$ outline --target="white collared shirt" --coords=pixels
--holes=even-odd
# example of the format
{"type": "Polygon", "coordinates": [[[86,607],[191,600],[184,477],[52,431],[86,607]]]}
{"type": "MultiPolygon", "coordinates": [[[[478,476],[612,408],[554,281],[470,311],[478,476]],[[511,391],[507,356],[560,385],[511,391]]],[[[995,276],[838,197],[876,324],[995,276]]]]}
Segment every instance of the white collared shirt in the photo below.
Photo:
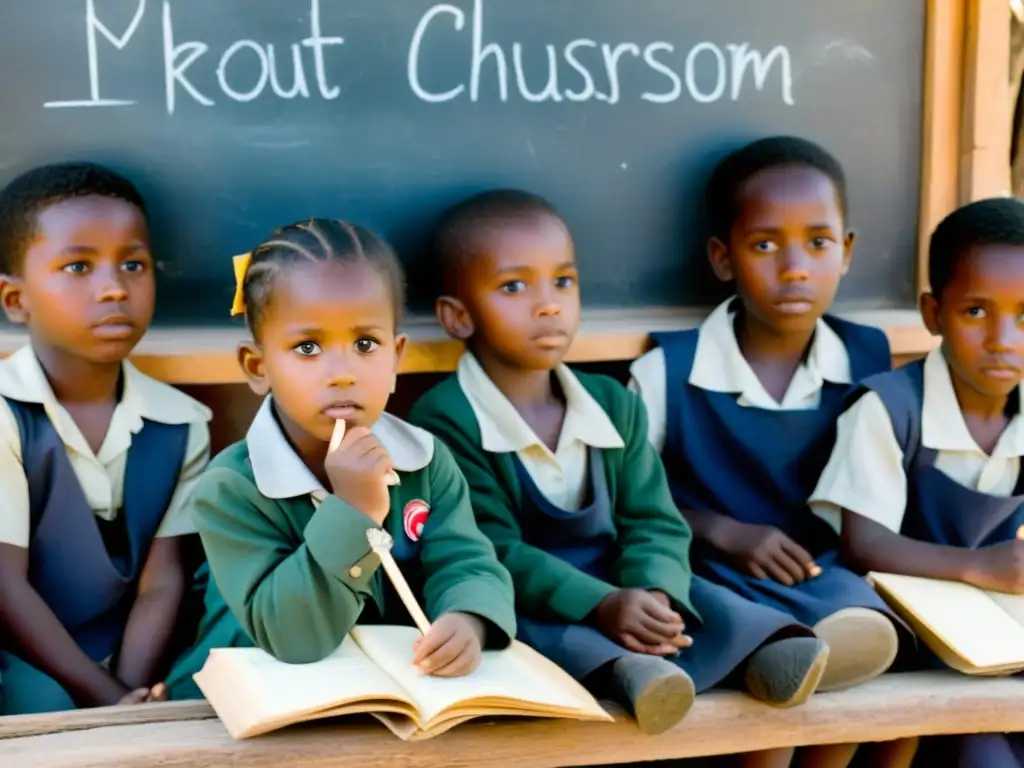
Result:
{"type": "Polygon", "coordinates": [[[612,449],[624,447],[624,442],[607,414],[566,365],[559,365],[554,371],[566,400],[566,411],[558,443],[554,452],[544,444],[507,398],[493,382],[473,355],[467,351],[461,356],[456,373],[458,381],[476,417],[481,433],[482,449],[492,453],[515,453],[543,495],[554,505],[566,511],[577,511],[582,504],[587,490],[587,448],[612,449]]]}
{"type": "MultiPolygon", "coordinates": [[[[272,397],[266,397],[245,436],[256,487],[263,496],[274,499],[285,499],[308,496],[318,505],[329,493],[293,449],[283,432],[272,410],[272,397]]],[[[394,468],[397,473],[419,471],[428,466],[434,458],[434,439],[432,434],[383,412],[371,429],[390,456],[394,468]]]]}
{"type": "MultiPolygon", "coordinates": [[[[124,362],[122,396],[114,411],[103,442],[98,452],[93,451],[70,414],[57,400],[42,368],[31,347],[26,346],[0,362],[0,395],[19,401],[41,404],[67,451],[71,465],[89,506],[97,517],[108,521],[115,519],[123,504],[123,489],[129,449],[134,435],[142,429],[144,419],[170,425],[189,424],[189,429],[184,460],[176,489],[156,536],[161,539],[195,532],[185,506],[188,496],[206,465],[210,452],[209,421],[212,413],[206,407],[178,390],[142,374],[130,362],[124,362]]],[[[30,541],[30,503],[18,425],[7,402],[0,398],[0,486],[5,500],[0,511],[0,542],[27,549],[30,541]]]]}
{"type": "MultiPolygon", "coordinates": [[[[812,410],[818,408],[824,382],[851,384],[851,365],[845,345],[829,325],[819,318],[808,354],[798,367],[781,402],[775,400],[766,390],[740,349],[735,333],[736,299],[732,297],[718,306],[701,324],[692,367],[688,380],[690,385],[706,391],[737,394],[739,406],[769,410],[812,410]]],[[[666,431],[667,402],[665,357],[663,348],[655,348],[636,360],[631,367],[632,378],[629,386],[640,395],[647,409],[649,422],[648,439],[660,453],[663,449],[666,431]]]]}
{"type": "MultiPolygon", "coordinates": [[[[840,509],[844,508],[873,520],[898,533],[901,527],[907,502],[907,479],[903,466],[903,453],[896,439],[889,414],[878,394],[868,391],[838,421],[837,440],[831,457],[810,500],[811,508],[839,531],[841,518],[840,509]]],[[[962,486],[993,496],[1009,496],[1015,488],[1020,470],[1020,458],[1024,453],[1024,418],[1019,411],[1003,431],[991,455],[984,453],[969,432],[957,399],[947,363],[940,348],[929,353],[924,364],[924,388],[921,421],[921,444],[936,451],[935,467],[962,486]]]]}

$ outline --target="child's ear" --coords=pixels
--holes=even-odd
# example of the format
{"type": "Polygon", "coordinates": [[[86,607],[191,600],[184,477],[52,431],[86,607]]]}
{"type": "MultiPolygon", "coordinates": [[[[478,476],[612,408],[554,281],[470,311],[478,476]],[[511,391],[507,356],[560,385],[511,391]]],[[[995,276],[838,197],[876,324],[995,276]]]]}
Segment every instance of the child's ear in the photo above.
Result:
{"type": "Polygon", "coordinates": [[[258,344],[251,342],[244,342],[239,345],[238,352],[238,360],[251,390],[259,396],[266,396],[270,391],[270,383],[266,375],[264,359],[258,344]]]}
{"type": "Polygon", "coordinates": [[[391,385],[391,393],[394,394],[397,386],[397,379],[401,362],[408,340],[408,335],[404,334],[398,334],[395,338],[395,355],[392,384],[391,385]]]}
{"type": "Polygon", "coordinates": [[[856,237],[856,232],[852,229],[848,229],[845,234],[843,244],[844,251],[841,271],[841,275],[844,276],[848,273],[852,259],[856,237]]]}
{"type": "Polygon", "coordinates": [[[3,275],[0,275],[0,302],[2,302],[4,312],[8,320],[15,324],[26,324],[29,319],[29,310],[20,278],[3,275]]]}
{"type": "Polygon", "coordinates": [[[473,335],[475,329],[472,317],[462,301],[450,296],[441,296],[436,300],[435,307],[437,319],[450,337],[465,342],[473,335]]]}
{"type": "Polygon", "coordinates": [[[708,239],[707,248],[707,254],[709,262],[717,278],[723,282],[731,282],[735,277],[727,246],[722,240],[717,237],[712,237],[708,239]]]}
{"type": "Polygon", "coordinates": [[[940,310],[939,303],[935,295],[929,292],[924,292],[919,299],[919,309],[924,323],[928,331],[934,336],[941,336],[941,331],[939,318],[940,310]]]}

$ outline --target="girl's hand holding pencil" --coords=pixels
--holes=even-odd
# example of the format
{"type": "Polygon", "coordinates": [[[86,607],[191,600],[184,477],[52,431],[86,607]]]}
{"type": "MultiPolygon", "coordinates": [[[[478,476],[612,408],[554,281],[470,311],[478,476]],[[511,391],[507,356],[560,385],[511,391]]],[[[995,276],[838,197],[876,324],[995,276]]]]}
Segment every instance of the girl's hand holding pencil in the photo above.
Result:
{"type": "Polygon", "coordinates": [[[347,431],[344,420],[339,420],[336,424],[325,461],[325,469],[331,484],[334,495],[353,506],[379,525],[384,523],[390,508],[389,485],[398,484],[398,478],[393,469],[390,457],[380,441],[367,429],[360,426],[347,431]]]}

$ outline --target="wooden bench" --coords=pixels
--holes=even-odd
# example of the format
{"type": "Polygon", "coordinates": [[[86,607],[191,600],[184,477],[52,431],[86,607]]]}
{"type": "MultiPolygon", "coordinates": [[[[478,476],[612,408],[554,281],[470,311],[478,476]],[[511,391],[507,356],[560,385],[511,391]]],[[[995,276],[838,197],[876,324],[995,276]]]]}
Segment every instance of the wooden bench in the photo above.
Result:
{"type": "Polygon", "coordinates": [[[5,768],[201,768],[230,765],[276,768],[339,766],[370,768],[499,765],[504,768],[600,765],[727,754],[769,748],[819,744],[883,741],[909,736],[1001,731],[1024,731],[1024,679],[971,679],[945,672],[890,675],[843,692],[816,695],[804,706],[787,710],[773,709],[740,693],[716,692],[700,696],[689,716],[675,729],[659,737],[644,736],[629,719],[619,716],[613,725],[547,720],[491,721],[462,725],[436,739],[413,743],[402,742],[373,720],[345,720],[297,727],[247,741],[233,741],[205,703],[181,702],[0,719],[0,764],[5,768]]]}

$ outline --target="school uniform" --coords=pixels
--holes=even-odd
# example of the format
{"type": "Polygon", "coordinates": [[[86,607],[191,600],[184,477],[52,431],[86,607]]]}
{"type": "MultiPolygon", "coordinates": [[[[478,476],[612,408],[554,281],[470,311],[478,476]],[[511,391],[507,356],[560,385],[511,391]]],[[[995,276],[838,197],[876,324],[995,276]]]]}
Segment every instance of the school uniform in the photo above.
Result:
{"type": "MultiPolygon", "coordinates": [[[[194,532],[185,504],[209,458],[209,409],[177,390],[144,375],[128,362],[122,364],[121,395],[98,453],[92,450],[68,411],[59,403],[33,350],[27,346],[0,362],[0,483],[5,501],[0,513],[0,543],[29,550],[29,581],[84,652],[97,663],[108,665],[118,651],[142,569],[153,539],[182,536],[194,532]]],[[[0,676],[3,688],[0,714],[23,714],[73,709],[76,705],[60,684],[7,649],[0,650],[0,676]]]]}
{"type": "MultiPolygon", "coordinates": [[[[365,534],[378,526],[367,516],[325,489],[287,442],[267,397],[244,438],[218,455],[196,488],[189,508],[207,552],[205,610],[196,644],[177,661],[167,681],[171,699],[202,697],[191,676],[202,667],[211,648],[257,646],[288,663],[314,662],[334,652],[355,624],[411,624],[410,616],[380,567],[379,557],[371,551],[365,534]]],[[[392,553],[430,620],[452,611],[473,614],[486,620],[488,647],[503,648],[515,634],[512,585],[493,548],[475,525],[465,482],[447,449],[429,434],[385,413],[371,429],[389,454],[401,484],[390,488],[391,510],[382,527],[394,538],[392,553]]]]}
{"type": "MultiPolygon", "coordinates": [[[[841,509],[847,509],[904,536],[941,545],[978,548],[1013,539],[1024,520],[1024,488],[1019,467],[1024,450],[1024,418],[1020,411],[1020,387],[1014,404],[1016,411],[991,454],[985,454],[970,435],[958,403],[949,370],[941,349],[935,349],[926,358],[892,372],[866,379],[851,398],[852,404],[839,420],[836,446],[811,498],[812,509],[839,531],[841,509]]],[[[990,735],[960,740],[961,765],[995,767],[1024,765],[1024,736],[994,737],[990,735]],[[1017,762],[1006,762],[1012,752],[1017,762]]],[[[937,668],[942,663],[922,645],[912,666],[937,668]]]]}
{"type": "Polygon", "coordinates": [[[495,385],[471,352],[460,358],[457,373],[424,395],[412,410],[409,419],[438,435],[451,449],[470,485],[473,507],[481,528],[493,541],[515,584],[520,637],[580,680],[630,652],[587,622],[600,601],[619,588],[660,589],[686,620],[686,631],[695,641],[674,659],[691,677],[697,692],[720,683],[763,643],[778,635],[810,635],[809,631],[784,614],[748,602],[691,574],[689,564],[690,530],[673,507],[660,460],[646,440],[646,419],[641,401],[611,378],[574,372],[562,364],[553,371],[567,405],[557,449],[549,450],[495,385]]]}
{"type": "Polygon", "coordinates": [[[890,368],[890,350],[883,332],[828,316],[819,320],[809,349],[780,403],[768,394],[740,350],[735,331],[739,301],[735,297],[718,306],[696,330],[653,334],[657,347],[633,363],[631,387],[639,391],[651,415],[650,441],[662,453],[675,503],[680,510],[705,509],[729,516],[743,523],[776,527],[811,553],[823,573],[791,587],[770,579],[760,580],[739,571],[719,553],[701,545],[695,559],[695,571],[753,601],[782,610],[810,627],[845,608],[871,608],[897,620],[867,582],[838,563],[836,532],[808,510],[807,501],[832,448],[836,422],[852,382],[890,368]]]}

